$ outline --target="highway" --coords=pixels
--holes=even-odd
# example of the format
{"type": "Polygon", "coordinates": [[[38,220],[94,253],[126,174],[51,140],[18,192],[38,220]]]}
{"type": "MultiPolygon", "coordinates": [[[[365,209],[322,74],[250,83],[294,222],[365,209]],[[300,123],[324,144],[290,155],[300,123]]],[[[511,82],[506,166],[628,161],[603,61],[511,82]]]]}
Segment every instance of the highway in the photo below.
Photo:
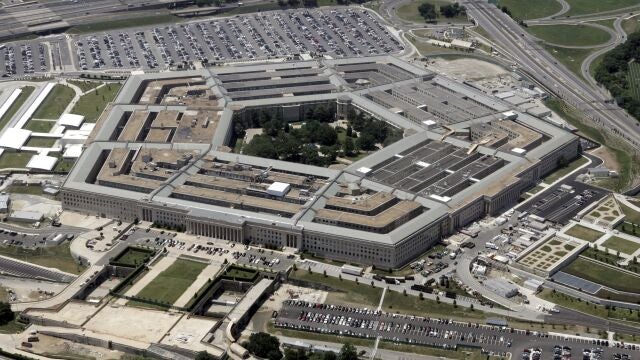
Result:
{"type": "Polygon", "coordinates": [[[563,66],[535,42],[534,38],[524,31],[516,22],[493,5],[489,4],[485,1],[475,0],[463,2],[470,16],[475,19],[477,23],[493,36],[493,40],[498,48],[503,49],[504,56],[511,57],[518,66],[536,81],[543,85],[555,94],[580,110],[599,127],[611,132],[624,139],[635,149],[640,149],[640,128],[637,121],[616,105],[605,102],[608,98],[595,91],[563,66]]]}

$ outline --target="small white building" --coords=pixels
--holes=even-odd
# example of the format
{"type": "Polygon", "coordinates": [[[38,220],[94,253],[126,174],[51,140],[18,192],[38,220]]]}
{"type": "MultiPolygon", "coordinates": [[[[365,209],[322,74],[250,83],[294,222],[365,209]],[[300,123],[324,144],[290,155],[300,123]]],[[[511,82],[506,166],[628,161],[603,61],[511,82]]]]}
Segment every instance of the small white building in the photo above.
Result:
{"type": "Polygon", "coordinates": [[[58,160],[56,157],[49,156],[45,155],[34,155],[28,163],[26,167],[31,170],[42,170],[51,171],[55,166],[58,160]]]}
{"type": "Polygon", "coordinates": [[[38,222],[42,220],[44,216],[42,212],[34,211],[14,211],[9,214],[8,220],[10,221],[28,223],[33,223],[38,222]]]}
{"type": "Polygon", "coordinates": [[[72,114],[64,114],[59,118],[58,122],[58,125],[63,126],[65,126],[68,130],[68,128],[72,128],[76,129],[80,128],[84,121],[84,116],[80,115],[72,114]]]}
{"type": "Polygon", "coordinates": [[[291,185],[287,183],[277,182],[273,182],[267,189],[267,193],[270,195],[278,197],[283,197],[287,194],[290,189],[291,185]]]}

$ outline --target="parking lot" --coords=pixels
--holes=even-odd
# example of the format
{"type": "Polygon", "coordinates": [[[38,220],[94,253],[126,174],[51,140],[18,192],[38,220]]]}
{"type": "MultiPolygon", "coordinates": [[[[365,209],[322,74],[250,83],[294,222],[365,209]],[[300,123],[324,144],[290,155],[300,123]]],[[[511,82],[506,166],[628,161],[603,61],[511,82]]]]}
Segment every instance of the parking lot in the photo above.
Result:
{"type": "Polygon", "coordinates": [[[316,332],[350,337],[373,338],[379,337],[383,340],[394,342],[454,349],[460,346],[478,347],[490,352],[501,354],[511,352],[515,357],[528,351],[531,356],[535,349],[542,355],[538,359],[554,359],[559,345],[562,352],[574,353],[573,358],[583,358],[588,350],[588,359],[613,359],[615,353],[637,356],[640,350],[619,348],[603,340],[589,340],[504,327],[406,315],[393,314],[371,309],[312,303],[296,300],[286,300],[275,320],[275,326],[295,330],[316,332]]]}
{"type": "Polygon", "coordinates": [[[144,69],[162,69],[188,67],[196,60],[206,64],[234,61],[261,60],[288,57],[300,54],[308,54],[338,58],[343,57],[368,56],[400,52],[404,47],[370,11],[358,8],[323,8],[319,9],[297,9],[257,13],[179,24],[115,30],[76,36],[70,41],[73,47],[70,51],[64,37],[59,36],[5,44],[0,51],[0,76],[16,77],[47,72],[58,69],[71,63],[71,57],[77,70],[144,69]]]}
{"type": "Polygon", "coordinates": [[[202,237],[188,236],[188,237],[169,231],[154,229],[146,229],[134,227],[121,239],[135,245],[146,246],[158,249],[166,247],[169,251],[175,251],[190,255],[213,259],[220,258],[220,262],[224,258],[234,259],[238,264],[255,268],[276,271],[283,271],[290,267],[294,262],[293,255],[289,255],[279,252],[245,245],[224,240],[202,237]]]}
{"type": "Polygon", "coordinates": [[[79,69],[128,68],[142,68],[149,69],[187,66],[194,61],[209,62],[266,59],[308,53],[338,57],[376,55],[401,51],[402,46],[370,12],[362,9],[302,9],[250,14],[214,20],[130,30],[122,30],[84,36],[76,39],[76,53],[79,69]]]}
{"type": "Polygon", "coordinates": [[[601,200],[606,194],[606,192],[578,182],[573,181],[568,183],[573,189],[570,191],[565,190],[559,185],[540,194],[536,199],[529,202],[524,209],[520,208],[519,211],[526,211],[530,214],[536,215],[556,223],[565,224],[581,210],[585,208],[594,202],[601,200]]]}

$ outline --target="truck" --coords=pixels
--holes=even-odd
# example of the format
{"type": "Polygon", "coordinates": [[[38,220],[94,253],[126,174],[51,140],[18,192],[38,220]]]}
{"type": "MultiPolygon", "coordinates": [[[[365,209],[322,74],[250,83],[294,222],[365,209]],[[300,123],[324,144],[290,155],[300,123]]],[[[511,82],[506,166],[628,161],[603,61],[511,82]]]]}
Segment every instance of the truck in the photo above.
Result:
{"type": "Polygon", "coordinates": [[[498,246],[494,243],[490,242],[486,242],[485,245],[485,247],[490,249],[497,250],[498,250],[498,246]]]}
{"type": "Polygon", "coordinates": [[[363,272],[363,268],[350,265],[346,264],[344,264],[341,268],[341,273],[357,276],[361,276],[363,272]]]}

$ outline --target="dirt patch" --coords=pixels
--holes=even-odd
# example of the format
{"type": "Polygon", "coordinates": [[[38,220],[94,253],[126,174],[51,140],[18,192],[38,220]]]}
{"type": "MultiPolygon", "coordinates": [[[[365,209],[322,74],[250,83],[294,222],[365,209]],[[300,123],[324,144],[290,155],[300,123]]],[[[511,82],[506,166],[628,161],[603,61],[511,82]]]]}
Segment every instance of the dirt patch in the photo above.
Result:
{"type": "Polygon", "coordinates": [[[589,153],[602,159],[604,166],[611,170],[620,171],[620,164],[616,160],[615,155],[607,148],[602,146],[600,147],[589,152],[589,153]]]}
{"type": "Polygon", "coordinates": [[[452,59],[440,58],[435,58],[429,64],[428,68],[432,70],[445,73],[452,76],[460,78],[464,80],[481,80],[491,78],[495,78],[506,75],[510,72],[499,66],[482,60],[467,58],[452,59]]]}
{"type": "Polygon", "coordinates": [[[61,339],[40,334],[38,342],[33,342],[33,348],[29,349],[29,351],[45,356],[74,359],[78,358],[95,359],[121,359],[125,354],[121,352],[98,347],[75,343],[61,339]]]}

